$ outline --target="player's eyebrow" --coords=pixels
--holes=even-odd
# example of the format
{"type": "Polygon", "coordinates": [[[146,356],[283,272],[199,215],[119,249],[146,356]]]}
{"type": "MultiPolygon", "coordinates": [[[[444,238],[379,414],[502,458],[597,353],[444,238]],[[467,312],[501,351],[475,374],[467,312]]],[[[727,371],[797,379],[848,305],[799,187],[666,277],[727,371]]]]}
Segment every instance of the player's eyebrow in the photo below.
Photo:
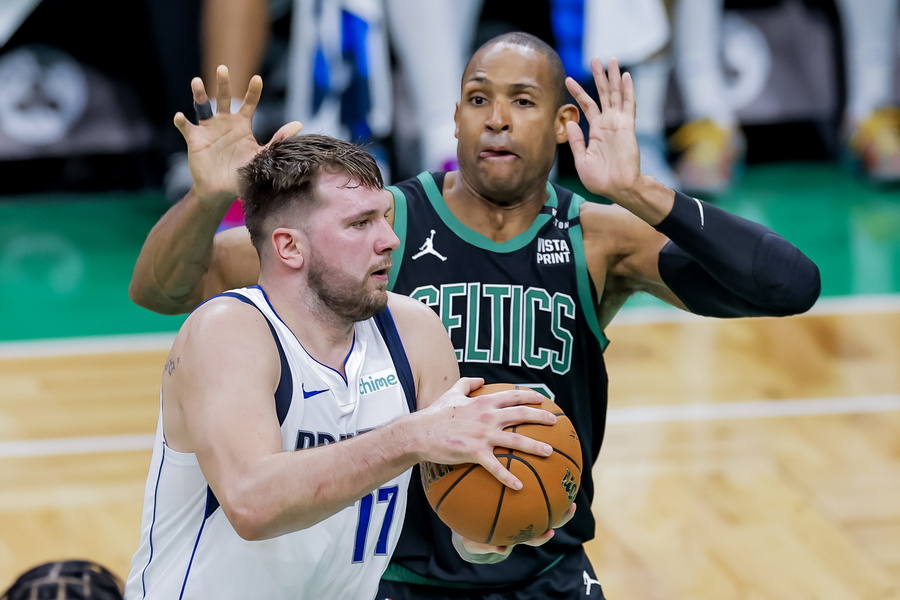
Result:
{"type": "Polygon", "coordinates": [[[511,91],[515,93],[526,92],[538,92],[542,89],[537,85],[529,83],[515,83],[508,86],[511,91]]]}
{"type": "Polygon", "coordinates": [[[368,209],[370,210],[365,210],[354,213],[347,216],[348,220],[355,221],[359,220],[363,220],[382,213],[383,212],[375,209],[368,209]]]}
{"type": "MultiPolygon", "coordinates": [[[[507,88],[512,94],[525,92],[534,93],[538,93],[542,91],[542,88],[536,84],[524,82],[519,82],[517,83],[508,84],[507,88]]],[[[473,76],[466,81],[466,85],[474,83],[475,84],[486,85],[490,86],[495,84],[489,79],[482,76],[473,76]]]]}

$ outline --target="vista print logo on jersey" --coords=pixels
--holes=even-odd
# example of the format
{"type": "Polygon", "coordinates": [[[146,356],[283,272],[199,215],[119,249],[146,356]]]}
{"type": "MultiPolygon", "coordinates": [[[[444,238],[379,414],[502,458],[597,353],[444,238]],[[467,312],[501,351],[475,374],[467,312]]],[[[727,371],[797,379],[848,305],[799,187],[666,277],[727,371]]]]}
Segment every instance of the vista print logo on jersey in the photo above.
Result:
{"type": "Polygon", "coordinates": [[[537,264],[543,264],[545,265],[570,263],[572,259],[572,253],[567,241],[564,239],[553,239],[537,238],[537,253],[536,258],[537,264]]]}

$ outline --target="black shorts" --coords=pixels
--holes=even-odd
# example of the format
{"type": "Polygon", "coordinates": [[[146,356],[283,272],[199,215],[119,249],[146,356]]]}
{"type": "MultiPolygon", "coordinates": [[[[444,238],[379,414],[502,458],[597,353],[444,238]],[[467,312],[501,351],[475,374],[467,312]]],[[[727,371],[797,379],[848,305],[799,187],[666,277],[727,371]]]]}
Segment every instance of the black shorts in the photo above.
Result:
{"type": "Polygon", "coordinates": [[[377,600],[552,600],[581,600],[587,598],[591,600],[605,600],[604,596],[593,569],[585,553],[581,550],[568,555],[550,569],[534,578],[512,586],[484,588],[452,588],[384,580],[380,581],[377,600]]]}

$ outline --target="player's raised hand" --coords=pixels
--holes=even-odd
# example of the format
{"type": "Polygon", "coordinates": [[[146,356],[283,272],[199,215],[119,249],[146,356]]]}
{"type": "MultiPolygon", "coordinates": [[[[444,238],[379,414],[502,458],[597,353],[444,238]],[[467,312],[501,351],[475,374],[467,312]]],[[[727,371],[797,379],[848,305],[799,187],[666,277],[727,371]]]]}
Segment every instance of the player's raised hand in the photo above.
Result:
{"type": "Polygon", "coordinates": [[[599,105],[573,78],[567,78],[566,86],[581,108],[588,123],[589,133],[587,141],[579,124],[572,122],[567,123],[568,140],[573,154],[575,166],[583,184],[593,193],[613,199],[634,186],[640,175],[640,159],[635,130],[636,105],[633,81],[629,73],[621,74],[616,58],[609,60],[608,73],[604,68],[599,58],[594,58],[591,63],[593,76],[598,91],[599,105]]]}
{"type": "MultiPolygon", "coordinates": [[[[254,137],[251,126],[253,117],[262,93],[262,79],[257,75],[251,79],[242,104],[236,112],[232,113],[229,73],[226,66],[220,65],[216,72],[216,111],[213,113],[205,85],[198,76],[191,81],[193,99],[198,119],[198,124],[192,124],[183,113],[179,112],[174,116],[174,123],[187,143],[189,165],[196,192],[202,200],[213,202],[230,202],[237,194],[237,169],[246,163],[263,148],[254,137]]],[[[298,122],[290,122],[280,128],[269,143],[296,134],[303,126],[298,122]]]]}

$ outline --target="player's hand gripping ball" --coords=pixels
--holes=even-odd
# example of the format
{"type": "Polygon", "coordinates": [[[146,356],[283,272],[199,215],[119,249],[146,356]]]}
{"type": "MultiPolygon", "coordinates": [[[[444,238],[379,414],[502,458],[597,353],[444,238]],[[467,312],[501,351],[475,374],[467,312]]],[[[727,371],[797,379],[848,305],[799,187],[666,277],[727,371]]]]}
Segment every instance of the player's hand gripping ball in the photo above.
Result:
{"type": "MultiPolygon", "coordinates": [[[[494,454],[523,484],[522,490],[514,490],[502,484],[482,466],[477,464],[445,465],[426,461],[420,465],[422,483],[429,503],[444,523],[464,537],[477,542],[500,546],[526,542],[552,528],[564,515],[574,500],[580,484],[582,461],[582,451],[577,434],[570,420],[555,403],[545,398],[540,407],[558,416],[555,425],[522,424],[505,428],[549,444],[554,450],[550,456],[544,457],[498,447],[494,449],[494,454]]],[[[511,384],[486,384],[470,395],[474,396],[516,388],[511,384]]]]}

